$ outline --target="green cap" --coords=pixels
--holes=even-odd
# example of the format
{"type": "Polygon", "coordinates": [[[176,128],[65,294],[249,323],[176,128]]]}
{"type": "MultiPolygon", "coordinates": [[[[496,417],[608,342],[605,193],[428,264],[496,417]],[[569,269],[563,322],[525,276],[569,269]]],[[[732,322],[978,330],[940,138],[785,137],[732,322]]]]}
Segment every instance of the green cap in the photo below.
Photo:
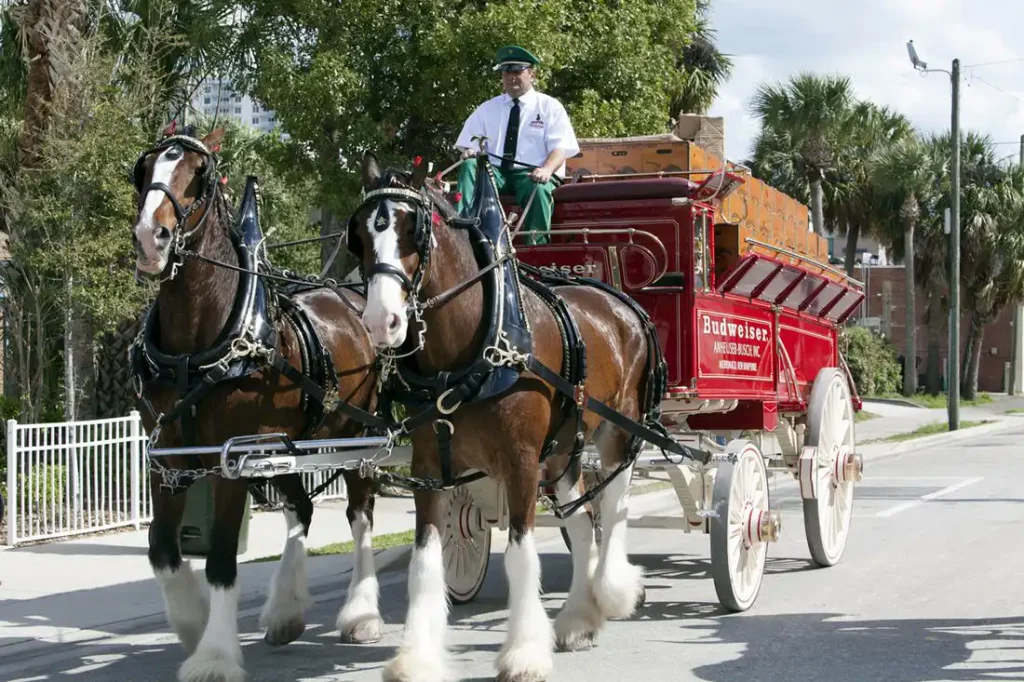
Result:
{"type": "Polygon", "coordinates": [[[496,59],[497,63],[493,70],[507,70],[518,71],[534,66],[541,61],[531,53],[522,47],[513,45],[501,47],[497,52],[496,59]]]}

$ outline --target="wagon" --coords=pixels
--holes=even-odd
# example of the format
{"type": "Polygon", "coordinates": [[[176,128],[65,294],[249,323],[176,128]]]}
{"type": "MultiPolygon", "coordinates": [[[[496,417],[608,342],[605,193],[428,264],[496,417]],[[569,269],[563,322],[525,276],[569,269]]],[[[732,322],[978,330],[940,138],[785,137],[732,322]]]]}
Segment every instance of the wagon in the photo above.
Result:
{"type": "MultiPolygon", "coordinates": [[[[718,205],[744,178],[721,170],[699,184],[671,174],[639,175],[629,178],[579,177],[556,190],[552,229],[547,244],[526,245],[527,232],[519,231],[515,239],[518,260],[542,269],[599,279],[632,296],[653,317],[668,365],[669,386],[662,404],[662,422],[675,440],[713,455],[708,465],[683,460],[649,446],[641,452],[634,470],[666,473],[682,507],[680,515],[630,518],[632,527],[673,528],[710,535],[712,577],[721,604],[732,610],[745,610],[755,602],[761,585],[768,544],[778,539],[782,524],[779,508],[769,498],[768,473],[791,474],[799,483],[806,537],[813,562],[832,567],[843,555],[850,527],[854,484],[861,479],[862,459],[855,451],[855,414],[862,406],[838,343],[839,326],[857,310],[864,297],[862,283],[793,250],[748,236],[737,250],[738,225],[716,221],[718,205]]],[[[451,519],[445,545],[448,586],[454,602],[470,601],[482,585],[490,552],[491,527],[507,527],[501,491],[486,479],[452,492],[451,519]]],[[[585,450],[586,477],[595,482],[601,476],[595,450],[585,450]]],[[[561,525],[557,517],[539,514],[536,525],[561,525]]],[[[510,197],[503,197],[508,212],[520,211],[510,197]]]]}
{"type": "MultiPolygon", "coordinates": [[[[553,227],[544,245],[526,245],[527,232],[515,233],[517,259],[536,268],[598,279],[631,296],[648,312],[656,327],[668,367],[668,387],[662,402],[662,424],[675,442],[710,455],[704,464],[648,445],[639,454],[634,471],[666,473],[682,508],[678,515],[631,518],[633,527],[672,528],[709,535],[713,581],[721,604],[735,612],[750,608],[760,591],[768,544],[777,541],[782,525],[781,512],[769,497],[768,473],[788,474],[798,480],[809,552],[819,566],[833,566],[843,555],[850,527],[854,484],[861,479],[862,460],[855,451],[854,418],[862,406],[838,344],[838,327],[856,311],[864,297],[861,284],[831,267],[788,248],[745,236],[741,245],[737,225],[716,220],[722,199],[743,182],[742,176],[722,170],[698,184],[670,173],[628,178],[578,177],[556,190],[553,227]]],[[[411,450],[376,437],[287,442],[274,434],[233,438],[221,446],[149,451],[151,455],[220,452],[223,476],[266,477],[282,473],[409,463],[411,450]],[[376,460],[386,447],[387,460],[376,460]]],[[[449,490],[449,517],[442,539],[447,589],[453,603],[469,603],[482,587],[488,569],[493,529],[508,529],[507,507],[501,486],[488,477],[449,490]]],[[[602,476],[595,450],[584,451],[585,478],[594,482],[602,476]]],[[[557,517],[539,514],[536,525],[561,525],[557,517]]],[[[503,197],[507,212],[519,212],[510,197],[503,197]]]]}

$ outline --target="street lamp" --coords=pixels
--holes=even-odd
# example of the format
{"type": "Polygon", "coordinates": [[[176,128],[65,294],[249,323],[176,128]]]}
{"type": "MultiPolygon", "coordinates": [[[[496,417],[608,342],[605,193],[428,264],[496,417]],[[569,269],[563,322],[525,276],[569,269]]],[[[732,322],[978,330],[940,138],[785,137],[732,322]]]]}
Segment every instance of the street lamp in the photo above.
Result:
{"type": "Polygon", "coordinates": [[[948,376],[948,409],[949,431],[959,429],[959,388],[960,374],[959,370],[960,274],[960,222],[959,218],[960,190],[960,157],[959,102],[960,66],[959,59],[953,59],[951,72],[940,69],[927,69],[927,63],[919,59],[912,39],[906,45],[912,65],[923,73],[930,72],[939,72],[946,73],[950,76],[952,87],[951,122],[951,187],[950,206],[951,210],[950,225],[950,302],[948,376]]]}

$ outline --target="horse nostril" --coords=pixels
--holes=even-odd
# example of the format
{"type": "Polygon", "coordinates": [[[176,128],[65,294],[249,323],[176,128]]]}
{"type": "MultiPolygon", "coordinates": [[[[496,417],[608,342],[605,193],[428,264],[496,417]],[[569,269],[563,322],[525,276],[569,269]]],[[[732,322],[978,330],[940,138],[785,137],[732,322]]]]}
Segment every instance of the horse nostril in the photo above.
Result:
{"type": "Polygon", "coordinates": [[[171,237],[170,230],[163,226],[159,226],[156,230],[156,240],[163,242],[169,242],[171,237]]]}
{"type": "Polygon", "coordinates": [[[387,321],[388,331],[395,331],[399,326],[401,321],[398,315],[392,312],[388,317],[387,321]]]}

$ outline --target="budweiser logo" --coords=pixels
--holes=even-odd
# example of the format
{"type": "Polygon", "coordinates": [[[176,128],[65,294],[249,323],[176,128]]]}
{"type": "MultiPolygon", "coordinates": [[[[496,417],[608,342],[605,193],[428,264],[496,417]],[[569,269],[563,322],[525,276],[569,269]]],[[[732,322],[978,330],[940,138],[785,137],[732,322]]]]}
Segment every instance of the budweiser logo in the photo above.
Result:
{"type": "Polygon", "coordinates": [[[702,315],[703,325],[702,330],[704,334],[711,334],[717,336],[758,342],[762,343],[768,340],[770,336],[770,330],[768,326],[755,325],[745,321],[734,321],[724,317],[717,319],[707,315],[702,315]]]}

